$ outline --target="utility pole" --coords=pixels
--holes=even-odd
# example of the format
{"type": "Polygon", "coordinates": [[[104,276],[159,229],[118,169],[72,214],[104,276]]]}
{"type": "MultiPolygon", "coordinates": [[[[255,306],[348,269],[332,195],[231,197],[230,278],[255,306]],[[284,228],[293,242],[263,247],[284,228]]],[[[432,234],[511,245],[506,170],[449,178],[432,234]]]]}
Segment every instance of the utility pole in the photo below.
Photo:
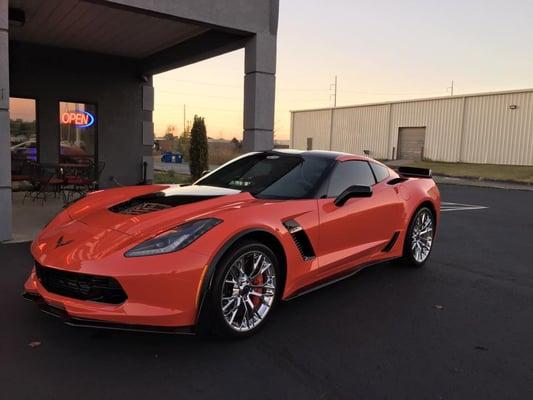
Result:
{"type": "Polygon", "coordinates": [[[183,110],[183,132],[186,133],[186,106],[184,103],[183,110]]]}
{"type": "Polygon", "coordinates": [[[447,91],[450,90],[450,96],[453,96],[454,94],[454,82],[452,79],[451,84],[451,86],[447,88],[447,91]]]}
{"type": "Polygon", "coordinates": [[[330,84],[330,90],[334,89],[334,92],[331,96],[330,94],[330,100],[332,95],[334,100],[333,104],[333,108],[336,108],[337,100],[337,75],[335,75],[334,82],[333,84],[330,84]]]}
{"type": "Polygon", "coordinates": [[[330,84],[330,90],[334,89],[334,93],[330,95],[330,100],[332,95],[333,97],[333,107],[331,108],[330,123],[330,132],[329,149],[331,152],[332,148],[333,134],[334,114],[337,104],[337,90],[338,86],[337,81],[337,75],[335,75],[334,82],[333,84],[330,84]]]}

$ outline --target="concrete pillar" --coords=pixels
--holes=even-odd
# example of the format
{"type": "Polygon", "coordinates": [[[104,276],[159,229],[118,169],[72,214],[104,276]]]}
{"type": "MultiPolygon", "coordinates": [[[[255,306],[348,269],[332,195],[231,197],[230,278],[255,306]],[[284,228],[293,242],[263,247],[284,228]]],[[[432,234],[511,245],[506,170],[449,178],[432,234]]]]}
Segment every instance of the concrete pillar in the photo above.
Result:
{"type": "Polygon", "coordinates": [[[244,93],[244,120],[243,147],[245,151],[269,150],[273,148],[274,111],[275,95],[276,49],[276,34],[269,33],[259,33],[249,40],[245,47],[245,70],[244,93]]]}
{"type": "Polygon", "coordinates": [[[10,132],[9,117],[9,68],[8,37],[8,0],[0,0],[0,241],[11,239],[12,217],[11,178],[10,132]]]}
{"type": "Polygon", "coordinates": [[[152,150],[154,142],[154,125],[153,121],[154,99],[154,94],[153,79],[150,75],[146,84],[142,86],[142,108],[143,116],[142,135],[143,153],[142,158],[143,166],[146,162],[146,179],[145,183],[151,184],[153,181],[153,169],[154,165],[153,161],[152,150]]]}

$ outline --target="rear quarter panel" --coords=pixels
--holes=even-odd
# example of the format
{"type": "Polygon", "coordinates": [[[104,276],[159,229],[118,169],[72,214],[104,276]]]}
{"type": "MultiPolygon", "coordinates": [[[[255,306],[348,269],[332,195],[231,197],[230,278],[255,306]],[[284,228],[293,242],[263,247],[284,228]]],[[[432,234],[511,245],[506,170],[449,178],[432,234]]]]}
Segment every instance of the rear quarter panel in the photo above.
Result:
{"type": "Polygon", "coordinates": [[[435,214],[437,228],[440,223],[440,211],[441,201],[439,189],[436,184],[432,179],[415,178],[411,178],[399,185],[399,192],[405,202],[406,210],[406,230],[415,212],[422,204],[427,203],[431,205],[435,214]]]}

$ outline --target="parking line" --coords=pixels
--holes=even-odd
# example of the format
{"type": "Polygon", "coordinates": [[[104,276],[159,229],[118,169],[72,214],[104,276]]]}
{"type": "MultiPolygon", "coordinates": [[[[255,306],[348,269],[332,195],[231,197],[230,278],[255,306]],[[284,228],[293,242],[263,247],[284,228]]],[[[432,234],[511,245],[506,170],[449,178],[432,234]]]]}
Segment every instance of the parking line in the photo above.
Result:
{"type": "Polygon", "coordinates": [[[489,207],[478,205],[466,204],[462,203],[442,202],[441,205],[441,212],[454,211],[470,211],[475,210],[486,209],[489,207]]]}

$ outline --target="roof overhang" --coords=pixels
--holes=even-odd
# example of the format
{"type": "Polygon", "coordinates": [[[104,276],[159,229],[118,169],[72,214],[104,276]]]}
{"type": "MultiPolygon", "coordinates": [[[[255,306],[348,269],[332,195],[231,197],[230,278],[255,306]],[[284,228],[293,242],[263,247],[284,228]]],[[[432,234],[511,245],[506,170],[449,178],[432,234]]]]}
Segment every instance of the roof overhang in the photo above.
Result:
{"type": "Polygon", "coordinates": [[[94,0],[9,0],[9,39],[15,41],[71,49],[134,59],[138,60],[140,68],[144,73],[155,73],[185,65],[244,46],[244,39],[251,33],[226,29],[197,21],[193,21],[137,8],[120,5],[110,2],[94,0]]]}

